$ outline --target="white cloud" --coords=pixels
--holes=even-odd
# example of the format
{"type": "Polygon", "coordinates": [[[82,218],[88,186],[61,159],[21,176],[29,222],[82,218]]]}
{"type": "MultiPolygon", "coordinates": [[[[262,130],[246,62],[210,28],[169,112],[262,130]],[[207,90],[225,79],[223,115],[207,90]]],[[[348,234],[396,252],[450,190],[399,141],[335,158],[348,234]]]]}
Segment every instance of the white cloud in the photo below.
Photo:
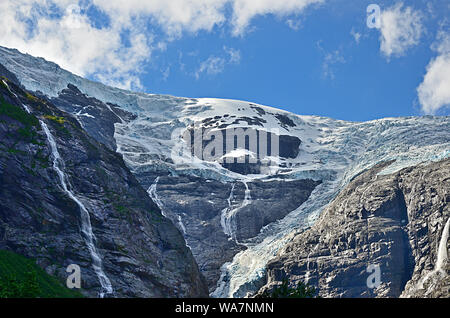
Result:
{"type": "Polygon", "coordinates": [[[163,81],[167,81],[168,77],[169,79],[171,69],[170,66],[167,66],[166,68],[161,71],[163,77],[163,81]]]}
{"type": "Polygon", "coordinates": [[[402,56],[410,48],[418,44],[423,31],[422,18],[421,13],[409,7],[403,7],[403,3],[399,3],[381,12],[381,19],[380,38],[381,44],[380,49],[383,54],[388,58],[392,56],[402,56]]]}
{"type": "Polygon", "coordinates": [[[201,74],[204,73],[210,75],[215,75],[220,73],[224,71],[226,65],[231,64],[239,64],[241,59],[241,55],[240,51],[235,49],[231,48],[224,47],[224,50],[227,56],[217,57],[219,56],[211,56],[204,61],[200,63],[200,67],[198,69],[194,74],[197,79],[199,79],[201,74]]]}
{"type": "Polygon", "coordinates": [[[199,78],[201,73],[205,73],[209,75],[214,75],[220,73],[224,70],[225,64],[226,63],[225,59],[220,57],[210,56],[209,58],[201,63],[199,68],[195,74],[195,76],[197,79],[199,78]]]}
{"type": "Polygon", "coordinates": [[[324,78],[327,78],[333,80],[335,79],[335,66],[338,64],[342,64],[346,63],[346,61],[340,49],[337,49],[330,52],[327,52],[322,46],[322,41],[321,40],[316,43],[318,49],[323,55],[324,56],[322,66],[322,74],[324,78]]]}
{"type": "Polygon", "coordinates": [[[282,17],[301,13],[304,9],[313,4],[319,4],[325,1],[323,0],[279,0],[275,1],[271,0],[261,0],[257,1],[253,0],[233,0],[233,35],[240,35],[244,34],[252,19],[257,16],[270,14],[282,17]]]}
{"type": "Polygon", "coordinates": [[[447,33],[443,31],[440,31],[437,36],[437,41],[432,45],[432,49],[436,51],[441,54],[443,54],[450,53],[450,33],[447,33]]]}
{"type": "Polygon", "coordinates": [[[432,46],[439,54],[437,57],[431,60],[427,67],[427,71],[422,82],[417,89],[419,101],[423,112],[427,114],[435,114],[438,110],[450,106],[450,33],[441,32],[438,36],[438,43],[432,46]]]}
{"type": "Polygon", "coordinates": [[[55,3],[42,0],[29,1],[23,0],[2,0],[0,4],[0,45],[16,48],[24,52],[37,56],[43,57],[57,63],[62,67],[82,76],[90,75],[104,83],[128,89],[141,87],[138,70],[140,65],[150,57],[152,37],[144,33],[137,27],[124,28],[118,23],[112,22],[108,28],[95,28],[87,16],[81,13],[73,7],[74,1],[59,1],[55,3]],[[125,45],[120,34],[125,30],[129,32],[128,40],[129,44],[125,45]]]}
{"type": "Polygon", "coordinates": [[[110,15],[120,16],[125,21],[129,21],[131,16],[149,17],[166,31],[170,35],[175,37],[179,36],[185,31],[194,33],[203,30],[210,31],[216,26],[220,26],[227,22],[231,23],[233,35],[240,35],[244,34],[252,19],[257,16],[270,14],[283,17],[301,13],[307,7],[313,4],[323,3],[325,0],[236,0],[153,0],[149,1],[135,0],[112,1],[110,0],[92,0],[94,4],[110,15]],[[230,21],[226,13],[227,6],[231,6],[232,10],[230,21]]]}
{"type": "Polygon", "coordinates": [[[354,39],[357,44],[359,44],[361,39],[362,35],[361,33],[356,31],[352,28],[350,33],[354,39]]]}
{"type": "Polygon", "coordinates": [[[285,23],[289,26],[288,27],[295,31],[298,31],[300,29],[301,25],[301,21],[297,19],[289,19],[285,21],[287,22],[285,23]]]}
{"type": "Polygon", "coordinates": [[[346,63],[346,61],[339,50],[334,51],[326,54],[324,60],[323,65],[322,63],[323,73],[324,77],[334,80],[335,78],[335,72],[333,66],[337,64],[341,64],[346,63]]]}
{"type": "Polygon", "coordinates": [[[192,32],[203,30],[211,31],[215,25],[219,25],[225,22],[225,17],[224,13],[225,5],[231,0],[153,0],[149,1],[135,0],[124,0],[120,1],[102,0],[92,0],[94,4],[100,8],[106,13],[119,19],[121,23],[130,23],[133,17],[138,17],[151,20],[159,25],[171,36],[175,37],[180,36],[183,31],[192,32]]]}
{"type": "Polygon", "coordinates": [[[241,59],[241,55],[240,50],[239,50],[232,48],[224,47],[224,51],[229,55],[229,63],[232,64],[239,64],[241,59]]]}
{"type": "MultiPolygon", "coordinates": [[[[0,45],[16,48],[23,52],[46,58],[79,75],[93,78],[108,84],[130,89],[141,88],[140,78],[141,71],[155,50],[164,51],[168,42],[178,39],[185,33],[195,34],[200,31],[210,32],[217,28],[231,27],[232,36],[244,35],[254,16],[271,14],[280,17],[287,17],[301,13],[306,7],[324,0],[191,0],[79,0],[0,0],[0,45]],[[86,13],[86,9],[93,7],[102,12],[109,22],[100,27],[86,13]],[[150,30],[155,27],[161,28],[165,34],[157,38],[150,30]]],[[[204,66],[205,73],[221,69],[221,58],[209,60],[210,67],[204,66]]],[[[240,55],[234,55],[234,59],[239,60],[240,55]]]]}

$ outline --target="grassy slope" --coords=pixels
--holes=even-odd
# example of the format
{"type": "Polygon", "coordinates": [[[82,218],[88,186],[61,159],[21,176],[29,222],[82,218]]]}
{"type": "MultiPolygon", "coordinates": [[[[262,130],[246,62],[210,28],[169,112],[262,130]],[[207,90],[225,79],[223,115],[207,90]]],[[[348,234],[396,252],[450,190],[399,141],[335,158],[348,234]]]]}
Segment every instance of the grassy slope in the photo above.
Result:
{"type": "Polygon", "coordinates": [[[55,278],[49,275],[31,260],[9,251],[0,250],[0,279],[4,279],[10,277],[14,277],[21,281],[25,274],[31,267],[37,274],[37,279],[39,287],[39,293],[38,297],[43,298],[73,298],[82,297],[80,292],[66,288],[55,278]]]}

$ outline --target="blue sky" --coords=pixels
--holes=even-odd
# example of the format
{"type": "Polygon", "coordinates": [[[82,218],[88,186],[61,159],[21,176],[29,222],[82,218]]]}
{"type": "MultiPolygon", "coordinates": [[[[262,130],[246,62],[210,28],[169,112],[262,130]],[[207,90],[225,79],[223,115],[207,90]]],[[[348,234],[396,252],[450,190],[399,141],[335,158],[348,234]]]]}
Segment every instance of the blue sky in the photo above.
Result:
{"type": "Polygon", "coordinates": [[[300,114],[319,115],[340,119],[358,121],[397,116],[412,116],[426,114],[449,115],[450,93],[450,20],[450,3],[444,0],[424,1],[409,1],[281,0],[280,4],[264,0],[258,8],[246,0],[215,0],[206,5],[200,0],[198,8],[185,16],[182,10],[165,6],[156,1],[154,6],[138,8],[125,8],[127,1],[115,8],[104,1],[58,1],[52,9],[36,0],[35,6],[28,10],[15,9],[17,23],[26,23],[28,30],[15,36],[0,33],[0,44],[45,57],[78,74],[113,85],[148,92],[190,97],[213,97],[246,100],[279,108],[300,114]],[[381,8],[381,28],[368,28],[366,7],[373,2],[381,8]],[[64,34],[52,31],[51,23],[67,26],[67,20],[72,28],[64,34]],[[85,39],[87,48],[80,46],[76,39],[85,39]],[[39,21],[52,21],[46,30],[39,21]],[[110,44],[104,37],[112,39],[110,44]]]}

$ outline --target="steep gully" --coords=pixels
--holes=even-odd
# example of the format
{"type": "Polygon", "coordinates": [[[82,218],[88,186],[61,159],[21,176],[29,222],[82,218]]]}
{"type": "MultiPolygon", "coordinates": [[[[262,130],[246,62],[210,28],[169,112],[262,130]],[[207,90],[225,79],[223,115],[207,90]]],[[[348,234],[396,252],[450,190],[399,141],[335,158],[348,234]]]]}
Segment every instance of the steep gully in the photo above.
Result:
{"type": "MultiPolygon", "coordinates": [[[[44,131],[51,149],[53,160],[53,168],[58,175],[62,187],[64,191],[69,197],[72,200],[77,204],[80,210],[81,224],[81,230],[92,259],[92,265],[102,287],[99,296],[101,298],[114,293],[111,282],[105,273],[102,268],[102,260],[95,245],[95,237],[93,233],[89,213],[84,204],[80,201],[69,187],[69,182],[67,181],[67,177],[64,172],[64,162],[59,153],[57,147],[56,142],[47,125],[41,120],[39,120],[40,124],[44,131]]],[[[6,82],[2,80],[3,83],[7,88],[10,93],[18,99],[17,95],[11,90],[6,82]]],[[[21,104],[28,113],[31,113],[29,108],[25,105],[21,104]]]]}
{"type": "Polygon", "coordinates": [[[95,238],[92,229],[89,213],[85,206],[75,195],[69,188],[68,184],[67,177],[63,171],[64,169],[64,162],[59,153],[57,147],[55,140],[48,127],[41,119],[40,123],[46,135],[51,148],[53,160],[53,168],[58,175],[64,191],[79,207],[81,214],[80,213],[81,221],[81,230],[85,239],[86,244],[89,250],[93,263],[92,265],[102,287],[102,290],[99,295],[102,299],[106,295],[113,294],[113,289],[110,281],[102,269],[102,261],[94,242],[95,238]]]}

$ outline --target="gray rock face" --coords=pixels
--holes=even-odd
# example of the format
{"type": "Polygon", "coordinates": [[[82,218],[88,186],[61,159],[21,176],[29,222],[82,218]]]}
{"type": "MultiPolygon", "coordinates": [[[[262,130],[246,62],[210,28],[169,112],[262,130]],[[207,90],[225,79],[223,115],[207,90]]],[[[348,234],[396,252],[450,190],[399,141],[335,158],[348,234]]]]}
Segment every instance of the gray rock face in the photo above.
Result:
{"type": "Polygon", "coordinates": [[[1,64],[0,65],[0,76],[6,77],[8,80],[17,85],[20,86],[20,83],[16,76],[12,73],[6,68],[1,64]]]}
{"type": "Polygon", "coordinates": [[[114,124],[117,123],[128,120],[134,116],[112,104],[106,104],[96,99],[81,93],[76,86],[69,84],[67,88],[61,92],[57,98],[49,99],[58,108],[75,116],[82,126],[94,139],[108,147],[111,150],[115,151],[117,147],[114,137],[114,124]]]}
{"type": "MultiPolygon", "coordinates": [[[[214,290],[220,275],[220,267],[225,263],[231,261],[236,254],[246,248],[242,243],[256,235],[266,225],[282,218],[305,201],[313,190],[320,182],[309,180],[299,180],[288,182],[275,180],[252,182],[247,183],[249,197],[247,203],[245,197],[246,188],[243,182],[226,183],[189,176],[164,176],[159,178],[154,190],[158,197],[163,213],[170,218],[183,234],[207,281],[210,291],[214,290]],[[234,211],[234,217],[230,221],[231,233],[226,233],[223,223],[223,216],[230,211],[234,211]],[[290,200],[279,200],[284,197],[290,200]]],[[[149,175],[144,175],[141,180],[138,173],[138,179],[149,187],[149,175]]]]}
{"type": "Polygon", "coordinates": [[[227,200],[231,188],[228,184],[191,177],[160,177],[156,187],[156,192],[162,203],[162,211],[178,228],[184,235],[187,243],[199,264],[199,268],[205,277],[210,288],[214,287],[220,275],[220,268],[222,264],[231,260],[233,256],[244,248],[231,239],[224,233],[220,223],[221,211],[227,207],[227,200]]]}
{"type": "MultiPolygon", "coordinates": [[[[207,294],[205,285],[183,240],[182,233],[207,281],[207,286],[213,295],[238,297],[252,294],[266,283],[264,268],[277,250],[284,249],[268,266],[268,288],[287,276],[293,283],[301,279],[318,286],[321,295],[328,297],[385,297],[448,296],[447,234],[448,230],[448,161],[425,166],[418,166],[387,176],[377,176],[383,165],[360,174],[344,189],[337,189],[346,178],[387,158],[399,160],[388,167],[392,171],[422,161],[428,161],[447,156],[450,143],[448,117],[434,116],[383,119],[364,123],[353,123],[312,116],[299,116],[248,102],[207,99],[190,99],[168,96],[128,92],[85,80],[61,69],[55,64],[0,47],[0,61],[18,76],[28,90],[43,91],[41,98],[72,115],[58,112],[49,105],[31,107],[36,116],[47,114],[64,117],[62,121],[51,117],[45,119],[55,135],[73,188],[89,208],[100,253],[105,259],[105,270],[112,278],[120,296],[179,296],[207,294]],[[171,152],[178,149],[183,130],[192,139],[189,129],[199,123],[197,132],[210,129],[223,131],[233,126],[256,132],[258,151],[238,151],[231,157],[238,158],[255,154],[261,162],[244,164],[232,162],[217,166],[207,159],[203,162],[185,162],[171,152]],[[261,132],[273,130],[281,141],[275,171],[269,170],[261,155],[261,132]],[[381,270],[380,284],[376,289],[368,286],[370,264],[381,270]],[[292,241],[293,236],[315,219],[322,212],[321,221],[292,241]],[[161,215],[144,190],[148,191],[167,218],[159,225],[161,215]],[[127,168],[119,155],[114,155],[114,150],[123,155],[127,168]],[[131,177],[128,168],[139,182],[131,177]]],[[[88,293],[92,294],[99,285],[89,264],[90,258],[78,230],[77,206],[64,196],[49,163],[49,150],[42,133],[32,126],[33,134],[7,119],[1,119],[3,132],[0,172],[3,176],[1,194],[5,196],[0,234],[2,245],[36,257],[49,272],[65,277],[63,262],[68,254],[73,262],[82,262],[88,293]]],[[[0,67],[0,74],[15,78],[12,73],[0,67]]],[[[244,144],[233,148],[248,149],[249,141],[244,144]]],[[[203,149],[211,139],[204,139],[203,149]]]]}
{"type": "MultiPolygon", "coordinates": [[[[220,269],[223,264],[232,260],[235,255],[246,248],[242,242],[256,236],[264,226],[282,218],[306,201],[312,191],[321,181],[299,180],[289,182],[270,180],[248,183],[251,200],[244,204],[246,188],[242,182],[228,183],[190,176],[167,175],[166,171],[156,174],[151,172],[137,170],[132,172],[144,189],[149,189],[159,176],[153,195],[157,196],[164,214],[168,217],[183,235],[199,266],[200,271],[205,277],[210,291],[214,290],[221,273],[220,269]],[[231,211],[235,214],[229,222],[232,233],[225,233],[222,219],[224,214],[231,211]],[[290,200],[279,200],[284,197],[290,200]]],[[[111,104],[107,104],[81,93],[76,86],[70,84],[58,96],[49,100],[59,108],[72,114],[92,138],[113,150],[117,149],[114,137],[114,124],[134,119],[133,115],[111,104]]],[[[300,140],[294,137],[280,135],[280,156],[293,157],[298,156],[300,140]]],[[[260,164],[223,163],[226,168],[243,174],[260,172],[260,164]]],[[[220,127],[222,117],[206,119],[203,124],[220,127]]],[[[258,117],[250,118],[233,116],[236,122],[245,121],[252,123],[258,117]]],[[[281,117],[277,119],[284,125],[290,124],[289,118],[281,117]]],[[[268,142],[270,155],[270,136],[268,142]]],[[[193,130],[189,134],[193,139],[193,130]]]]}
{"type": "Polygon", "coordinates": [[[80,229],[80,208],[63,190],[53,165],[50,146],[38,118],[46,123],[55,140],[62,159],[67,180],[72,191],[88,210],[95,238],[94,242],[102,259],[104,271],[111,281],[115,297],[206,297],[209,292],[190,250],[186,246],[183,237],[170,220],[162,216],[159,209],[124,164],[122,157],[88,136],[73,117],[59,110],[48,102],[32,97],[10,82],[9,86],[18,97],[14,97],[4,85],[0,85],[0,97],[10,105],[1,107],[0,123],[0,249],[8,249],[36,260],[41,267],[64,282],[67,278],[66,267],[71,264],[78,264],[81,268],[83,293],[96,298],[100,289],[99,280],[92,267],[92,258],[80,229]],[[32,114],[26,113],[22,104],[26,105],[32,114]]]}
{"type": "MultiPolygon", "coordinates": [[[[263,168],[270,164],[265,161],[267,156],[274,156],[286,159],[290,158],[292,159],[298,156],[301,143],[300,139],[296,137],[287,135],[281,135],[266,131],[252,128],[242,128],[240,132],[235,132],[233,128],[227,128],[235,124],[239,124],[243,122],[256,127],[260,125],[261,118],[255,116],[251,118],[231,116],[235,120],[230,124],[223,123],[228,117],[215,116],[217,117],[204,119],[201,123],[201,128],[192,125],[186,129],[184,136],[185,141],[191,146],[191,154],[196,157],[208,161],[213,161],[203,157],[204,151],[209,146],[213,149],[212,158],[216,159],[225,155],[229,154],[234,150],[240,149],[253,150],[255,158],[254,162],[250,162],[248,154],[245,158],[239,158],[245,160],[245,164],[236,158],[228,158],[219,164],[229,170],[243,175],[254,174],[259,174],[263,172],[263,168]],[[208,137],[201,139],[201,147],[196,145],[196,134],[208,137]],[[271,150],[273,142],[277,149],[271,150]],[[221,146],[217,150],[217,143],[221,146]],[[216,140],[217,136],[222,140],[216,140]]],[[[290,120],[288,117],[279,117],[283,115],[278,115],[276,118],[280,121],[280,125],[285,125],[281,119],[290,120]]]]}
{"type": "MultiPolygon", "coordinates": [[[[283,181],[256,181],[248,184],[251,197],[251,203],[240,210],[236,217],[236,239],[239,241],[244,241],[256,236],[263,227],[282,218],[306,201],[315,187],[322,182],[308,179],[307,180],[283,181]]],[[[234,190],[239,190],[243,201],[244,188],[243,184],[239,183],[234,190]]]]}
{"type": "Polygon", "coordinates": [[[294,285],[299,281],[305,281],[317,288],[320,296],[328,297],[448,297],[450,286],[449,274],[450,264],[447,259],[449,248],[448,241],[448,228],[450,193],[450,158],[439,162],[407,168],[390,175],[377,175],[380,170],[391,162],[380,164],[356,177],[335,199],[326,209],[313,227],[300,234],[288,245],[267,265],[267,285],[259,291],[269,289],[286,278],[294,285]],[[380,281],[377,285],[375,266],[380,270],[380,281]]]}

